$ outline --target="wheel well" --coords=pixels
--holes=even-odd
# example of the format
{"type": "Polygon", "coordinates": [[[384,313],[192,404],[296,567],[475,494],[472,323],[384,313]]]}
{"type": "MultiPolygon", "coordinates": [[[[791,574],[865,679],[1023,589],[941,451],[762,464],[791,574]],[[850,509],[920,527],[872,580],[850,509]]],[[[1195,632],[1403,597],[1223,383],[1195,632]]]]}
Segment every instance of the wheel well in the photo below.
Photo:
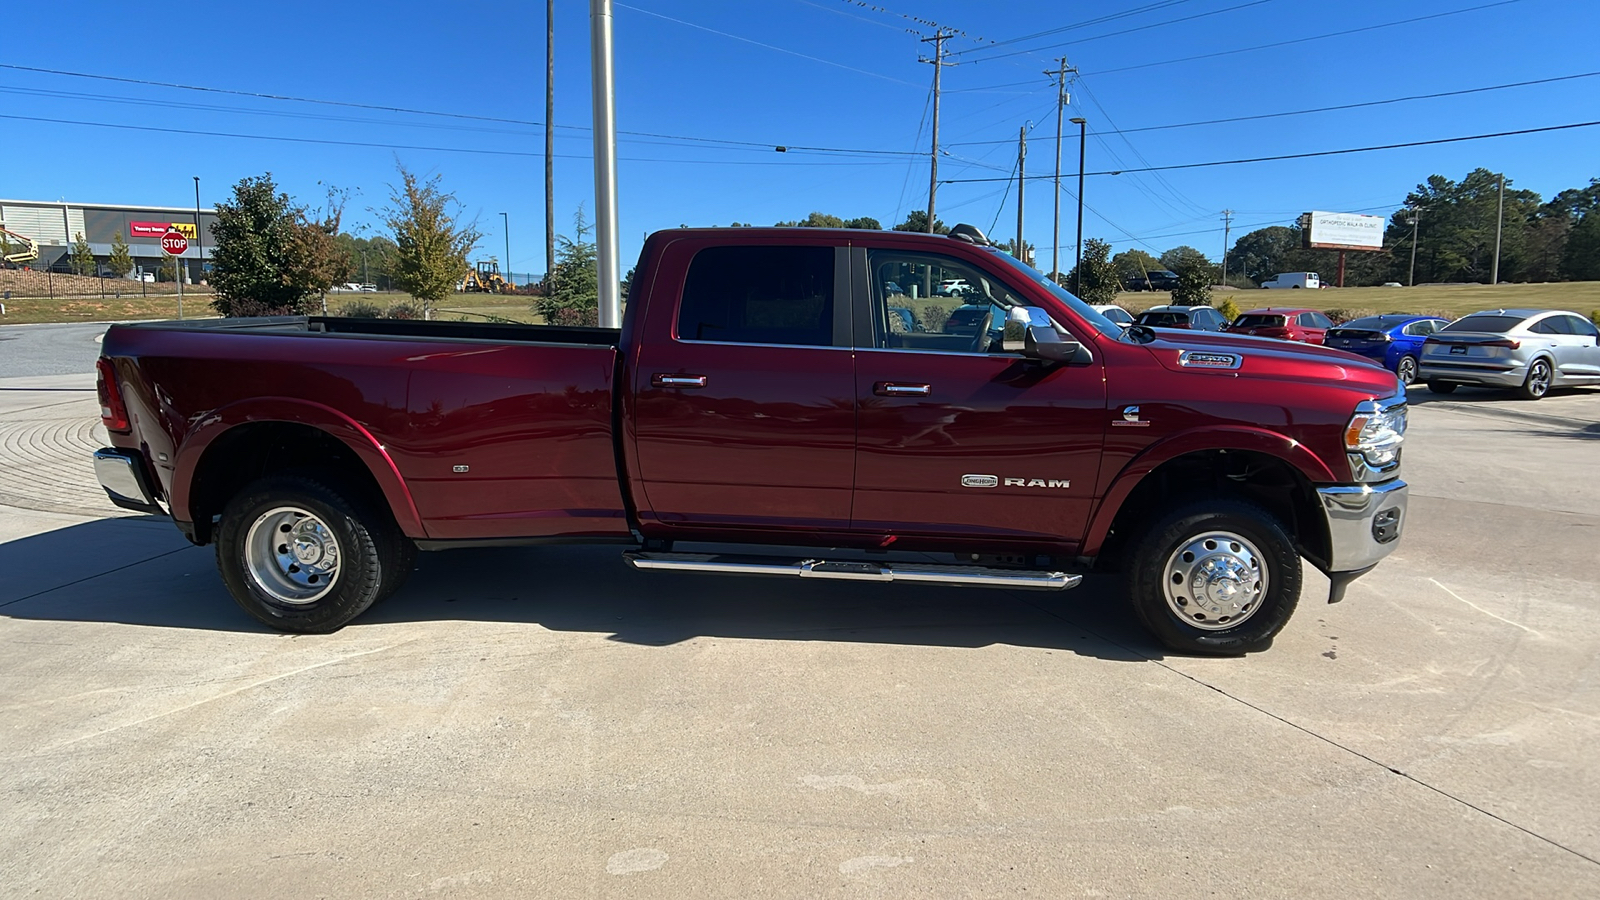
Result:
{"type": "Polygon", "coordinates": [[[263,422],[236,426],[217,438],[205,451],[192,477],[189,506],[196,544],[208,544],[213,538],[213,523],[233,496],[249,484],[265,476],[292,471],[317,474],[342,491],[350,491],[352,500],[369,502],[380,510],[389,508],[378,484],[363,461],[343,442],[317,427],[285,422],[263,422]]]}
{"type": "Polygon", "coordinates": [[[1315,561],[1325,561],[1330,555],[1329,536],[1311,483],[1291,465],[1278,457],[1253,451],[1211,450],[1191,453],[1169,460],[1144,476],[1119,509],[1099,558],[1107,568],[1118,568],[1127,545],[1141,533],[1145,525],[1175,503],[1210,497],[1236,497],[1253,503],[1272,513],[1290,534],[1303,554],[1315,561]]]}

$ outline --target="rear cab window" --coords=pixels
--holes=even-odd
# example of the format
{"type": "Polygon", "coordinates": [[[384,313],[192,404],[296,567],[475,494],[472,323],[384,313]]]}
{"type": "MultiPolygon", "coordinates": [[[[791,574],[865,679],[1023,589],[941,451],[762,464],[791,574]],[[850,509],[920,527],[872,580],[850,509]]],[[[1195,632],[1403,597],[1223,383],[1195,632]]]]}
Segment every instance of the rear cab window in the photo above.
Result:
{"type": "Polygon", "coordinates": [[[1188,325],[1190,320],[1188,313],[1176,312],[1146,312],[1141,314],[1138,320],[1139,324],[1151,327],[1168,327],[1188,325]]]}
{"type": "Polygon", "coordinates": [[[1240,317],[1233,322],[1235,327],[1248,328],[1260,328],[1285,327],[1286,319],[1285,315],[1258,314],[1247,314],[1240,317]]]}
{"type": "Polygon", "coordinates": [[[746,245],[706,247],[695,255],[689,267],[675,325],[678,340],[721,343],[818,346],[848,346],[848,315],[836,295],[835,248],[824,246],[784,246],[746,245]]]}
{"type": "Polygon", "coordinates": [[[1468,332],[1501,333],[1507,332],[1517,327],[1524,321],[1522,317],[1498,315],[1472,315],[1456,321],[1439,330],[1446,333],[1468,332]]]}

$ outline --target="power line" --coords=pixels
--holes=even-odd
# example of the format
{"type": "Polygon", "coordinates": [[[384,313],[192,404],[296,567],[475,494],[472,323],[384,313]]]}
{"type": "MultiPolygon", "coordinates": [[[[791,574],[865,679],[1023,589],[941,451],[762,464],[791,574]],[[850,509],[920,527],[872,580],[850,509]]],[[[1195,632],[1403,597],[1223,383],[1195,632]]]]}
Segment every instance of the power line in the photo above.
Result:
{"type": "MultiPolygon", "coordinates": [[[[1064,43],[1047,45],[967,60],[974,63],[990,61],[1020,55],[1026,55],[1067,46],[1075,47],[1087,42],[1141,32],[1160,27],[1204,18],[1273,2],[1275,0],[1251,0],[1241,4],[1121,30],[1075,39],[1064,43]]],[[[977,48],[981,50],[990,48],[977,48]]]]}
{"type": "Polygon", "coordinates": [[[1270,43],[1217,52],[1101,70],[1095,74],[1104,75],[1214,58],[1265,49],[1270,49],[1421,22],[1519,3],[1524,0],[1499,0],[1491,3],[1391,22],[1294,39],[1274,41],[1270,43]]]}
{"type": "MultiPolygon", "coordinates": [[[[1473,135],[1363,147],[1270,156],[1146,167],[1138,169],[1092,172],[1087,174],[1098,176],[1148,172],[1167,171],[1321,157],[1444,144],[1574,129],[1600,125],[1600,120],[1473,135]]],[[[1000,178],[974,178],[947,181],[943,183],[971,183],[1000,181],[1000,178]]]]}
{"type": "MultiPolygon", "coordinates": [[[[1093,136],[1112,133],[1127,134],[1254,121],[1389,105],[1405,102],[1461,96],[1513,88],[1539,85],[1600,76],[1600,71],[1596,71],[1534,80],[1465,89],[1306,109],[1179,123],[1124,128],[1103,132],[1088,132],[1093,136]]],[[[969,146],[1009,144],[1008,140],[953,142],[948,146],[969,146]]]]}
{"type": "Polygon", "coordinates": [[[619,2],[613,2],[615,6],[685,26],[801,58],[891,82],[918,88],[922,87],[911,82],[803,53],[708,27],[619,2]]]}
{"type": "Polygon", "coordinates": [[[979,52],[1024,41],[1031,40],[1112,21],[1191,2],[1193,0],[1162,0],[1162,2],[1151,3],[1128,10],[1030,34],[1012,38],[988,42],[989,46],[969,49],[958,53],[979,52]]]}
{"type": "MultiPolygon", "coordinates": [[[[543,158],[544,154],[537,152],[454,147],[441,147],[270,135],[232,133],[127,124],[0,114],[0,119],[185,135],[367,148],[477,154],[498,156],[543,158]]],[[[797,166],[840,165],[897,165],[899,160],[849,162],[839,161],[819,162],[732,160],[661,159],[653,158],[623,158],[623,161],[723,165],[774,165],[797,166]]],[[[559,154],[557,158],[588,159],[585,155],[559,154]]]]}

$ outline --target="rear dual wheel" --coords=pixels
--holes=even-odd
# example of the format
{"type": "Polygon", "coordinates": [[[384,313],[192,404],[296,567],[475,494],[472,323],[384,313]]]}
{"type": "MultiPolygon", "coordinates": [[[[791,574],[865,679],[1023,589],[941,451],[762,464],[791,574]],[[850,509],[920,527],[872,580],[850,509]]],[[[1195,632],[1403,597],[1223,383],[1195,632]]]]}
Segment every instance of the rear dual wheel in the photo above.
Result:
{"type": "Polygon", "coordinates": [[[276,630],[303,633],[330,633],[344,625],[399,588],[414,565],[416,549],[384,512],[312,477],[301,476],[273,476],[255,482],[236,495],[224,509],[217,538],[218,567],[232,596],[249,615],[276,630]]]}
{"type": "Polygon", "coordinates": [[[1152,523],[1132,547],[1126,581],[1130,602],[1141,621],[1167,647],[1187,654],[1234,655],[1265,649],[1288,622],[1297,605],[1301,584],[1300,559],[1290,535],[1270,513],[1245,501],[1218,498],[1187,503],[1152,523]]]}

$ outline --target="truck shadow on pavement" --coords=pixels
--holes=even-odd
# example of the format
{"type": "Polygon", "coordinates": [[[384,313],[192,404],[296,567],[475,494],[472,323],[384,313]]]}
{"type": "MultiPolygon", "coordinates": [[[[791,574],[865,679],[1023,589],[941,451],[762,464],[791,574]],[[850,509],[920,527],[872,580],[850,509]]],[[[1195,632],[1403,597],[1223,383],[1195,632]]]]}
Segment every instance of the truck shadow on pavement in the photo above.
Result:
{"type": "MultiPolygon", "coordinates": [[[[347,629],[380,628],[408,623],[458,621],[537,625],[553,631],[604,635],[608,640],[643,646],[667,646],[698,637],[861,643],[977,648],[996,644],[1053,649],[1114,661],[1146,662],[1165,653],[1136,622],[1113,578],[1093,575],[1074,591],[1050,592],[813,582],[795,579],[638,572],[626,566],[617,547],[545,546],[424,553],[412,578],[398,593],[357,619],[347,629]]],[[[23,580],[0,583],[0,616],[18,620],[102,622],[152,627],[271,634],[238,608],[217,576],[213,549],[189,546],[164,518],[99,520],[0,544],[0,572],[25,573],[23,580]]]]}

